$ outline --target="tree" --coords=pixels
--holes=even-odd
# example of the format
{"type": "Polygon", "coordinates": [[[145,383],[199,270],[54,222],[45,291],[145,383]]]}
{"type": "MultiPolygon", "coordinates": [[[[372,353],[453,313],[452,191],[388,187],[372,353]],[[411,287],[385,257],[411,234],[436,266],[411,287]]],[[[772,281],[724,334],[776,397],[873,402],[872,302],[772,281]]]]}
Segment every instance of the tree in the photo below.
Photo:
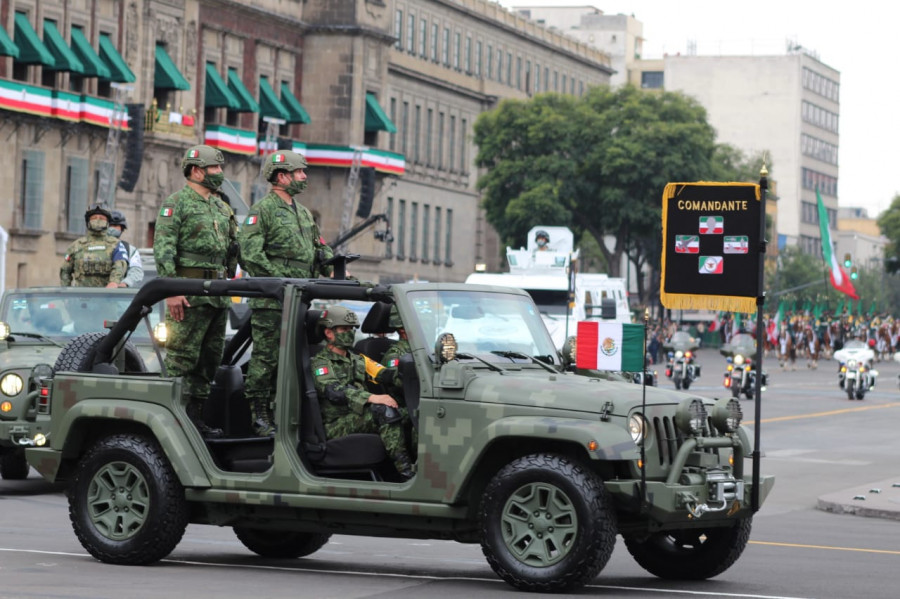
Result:
{"type": "Polygon", "coordinates": [[[893,199],[889,208],[878,217],[877,222],[882,234],[888,238],[889,242],[885,250],[884,258],[885,270],[891,273],[896,273],[900,268],[900,194],[896,194],[893,199]]]}

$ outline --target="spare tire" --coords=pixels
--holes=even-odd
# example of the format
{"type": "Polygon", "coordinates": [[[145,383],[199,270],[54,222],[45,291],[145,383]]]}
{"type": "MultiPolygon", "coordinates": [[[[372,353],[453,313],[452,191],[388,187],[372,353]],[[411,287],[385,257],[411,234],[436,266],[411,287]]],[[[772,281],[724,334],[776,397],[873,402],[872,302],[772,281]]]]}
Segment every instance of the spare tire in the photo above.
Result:
{"type": "MultiPolygon", "coordinates": [[[[53,367],[54,374],[61,371],[91,372],[94,357],[96,353],[97,345],[106,337],[107,333],[101,332],[92,332],[80,335],[72,339],[61,351],[53,367]]],[[[129,341],[124,345],[125,372],[147,372],[144,361],[136,347],[129,341]]]]}

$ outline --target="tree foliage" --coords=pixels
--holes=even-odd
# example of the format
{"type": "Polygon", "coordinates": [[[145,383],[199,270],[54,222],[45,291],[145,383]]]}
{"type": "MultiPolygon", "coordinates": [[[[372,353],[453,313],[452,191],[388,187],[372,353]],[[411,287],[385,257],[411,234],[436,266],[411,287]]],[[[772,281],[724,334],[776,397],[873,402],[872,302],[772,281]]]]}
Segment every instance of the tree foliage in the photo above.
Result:
{"type": "Polygon", "coordinates": [[[887,272],[896,273],[900,268],[900,194],[896,194],[893,199],[889,208],[879,216],[877,223],[883,235],[888,238],[889,242],[885,249],[884,261],[887,272]]]}
{"type": "Polygon", "coordinates": [[[644,92],[631,86],[612,89],[604,86],[591,89],[582,97],[545,93],[526,101],[506,99],[494,110],[481,114],[475,124],[476,162],[485,171],[478,183],[487,217],[506,245],[523,246],[528,229],[538,224],[571,228],[577,244],[588,235],[594,239],[612,276],[621,276],[619,270],[623,254],[638,267],[646,264],[651,267],[651,281],[657,281],[661,246],[661,211],[663,191],[667,183],[709,180],[746,181],[755,165],[757,180],[760,162],[753,165],[739,150],[715,143],[715,132],[706,119],[706,110],[693,99],[676,92],[644,92]]]}

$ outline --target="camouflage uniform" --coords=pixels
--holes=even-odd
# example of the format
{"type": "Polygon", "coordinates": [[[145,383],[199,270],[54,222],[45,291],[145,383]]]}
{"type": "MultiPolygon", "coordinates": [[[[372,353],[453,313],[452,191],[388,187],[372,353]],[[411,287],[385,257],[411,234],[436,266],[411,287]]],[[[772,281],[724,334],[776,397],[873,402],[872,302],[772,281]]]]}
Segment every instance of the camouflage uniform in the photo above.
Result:
{"type": "Polygon", "coordinates": [[[398,342],[391,346],[384,354],[382,360],[382,364],[389,368],[395,368],[398,366],[400,357],[411,352],[409,341],[401,338],[398,342]]]}
{"type": "MultiPolygon", "coordinates": [[[[159,277],[218,279],[233,275],[237,265],[237,254],[229,252],[236,241],[237,227],[232,210],[214,192],[207,200],[188,185],[167,198],[162,205],[155,228],[154,255],[159,277]]],[[[167,313],[166,321],[168,336],[165,364],[169,376],[183,376],[183,393],[188,402],[189,413],[198,416],[203,402],[209,394],[210,383],[220,362],[224,346],[226,320],[230,297],[187,296],[190,307],[185,307],[183,321],[177,322],[167,313]]]]}
{"type": "MultiPolygon", "coordinates": [[[[241,266],[250,276],[258,277],[314,278],[319,275],[328,276],[333,268],[317,264],[333,257],[333,252],[322,238],[310,212],[295,200],[290,206],[272,190],[252,206],[240,230],[241,266]]],[[[282,307],[278,300],[267,298],[254,298],[250,300],[253,349],[248,367],[245,396],[250,403],[252,424],[258,434],[265,435],[274,432],[270,403],[275,389],[282,318],[282,307]]],[[[291,152],[280,152],[273,155],[270,160],[282,160],[287,154],[289,167],[281,170],[306,167],[305,159],[291,152]],[[300,160],[292,164],[290,157],[300,160]]],[[[274,172],[278,167],[274,165],[268,168],[274,172]]]]}
{"type": "Polygon", "coordinates": [[[378,433],[399,473],[410,472],[411,462],[406,444],[405,433],[408,416],[405,409],[401,409],[402,419],[392,423],[380,423],[373,411],[373,404],[366,402],[371,394],[364,385],[368,378],[377,383],[390,385],[394,379],[395,372],[364,356],[351,352],[345,357],[325,348],[312,359],[312,368],[319,397],[326,434],[329,439],[338,438],[354,433],[378,433]]]}
{"type": "Polygon", "coordinates": [[[119,283],[125,275],[128,265],[125,249],[119,240],[108,235],[105,231],[91,231],[71,244],[68,249],[60,273],[60,285],[78,287],[105,287],[109,282],[119,283]]]}

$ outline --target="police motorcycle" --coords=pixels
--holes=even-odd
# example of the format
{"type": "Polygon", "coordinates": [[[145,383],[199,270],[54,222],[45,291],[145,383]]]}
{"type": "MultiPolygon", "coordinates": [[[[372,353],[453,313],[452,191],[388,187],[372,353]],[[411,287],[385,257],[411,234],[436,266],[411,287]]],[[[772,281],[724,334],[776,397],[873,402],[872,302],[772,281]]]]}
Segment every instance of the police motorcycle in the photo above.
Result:
{"type": "Polygon", "coordinates": [[[851,339],[845,343],[842,349],[835,352],[833,358],[839,362],[838,375],[839,387],[845,391],[849,400],[863,400],[867,391],[874,389],[878,373],[872,366],[875,355],[873,350],[862,341],[858,339],[851,339]]]}
{"type": "Polygon", "coordinates": [[[695,363],[695,352],[699,347],[698,340],[685,331],[676,331],[667,342],[662,345],[667,352],[668,361],[665,372],[666,376],[673,380],[676,389],[688,389],[695,379],[700,378],[701,370],[700,365],[695,363]]]}
{"type": "Polygon", "coordinates": [[[742,392],[747,400],[755,397],[756,380],[757,376],[761,376],[761,391],[766,391],[768,379],[766,371],[758,371],[756,361],[756,342],[753,336],[749,334],[741,333],[733,336],[730,342],[722,345],[719,352],[726,357],[727,364],[723,383],[726,388],[730,389],[733,398],[739,398],[742,392]]]}

